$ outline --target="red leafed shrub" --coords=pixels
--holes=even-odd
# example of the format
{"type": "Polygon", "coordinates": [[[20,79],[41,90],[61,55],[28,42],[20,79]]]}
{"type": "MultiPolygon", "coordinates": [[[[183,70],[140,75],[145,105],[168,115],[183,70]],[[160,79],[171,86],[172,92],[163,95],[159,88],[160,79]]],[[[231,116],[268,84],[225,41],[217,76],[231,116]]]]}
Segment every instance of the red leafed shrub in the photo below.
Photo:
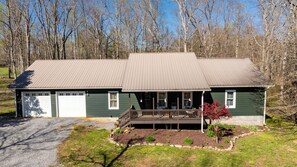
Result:
{"type": "Polygon", "coordinates": [[[208,117],[209,119],[213,120],[220,119],[222,117],[231,117],[231,115],[227,107],[226,106],[220,107],[220,103],[218,102],[213,102],[212,104],[206,103],[203,104],[203,115],[208,117]]]}
{"type": "Polygon", "coordinates": [[[217,122],[216,124],[213,125],[213,128],[216,139],[217,144],[219,141],[220,134],[221,130],[219,126],[218,127],[218,123],[221,117],[231,117],[231,115],[228,108],[225,106],[221,107],[219,103],[217,102],[215,102],[211,104],[207,103],[204,103],[203,106],[203,115],[209,118],[213,122],[215,120],[217,120],[217,122]]]}

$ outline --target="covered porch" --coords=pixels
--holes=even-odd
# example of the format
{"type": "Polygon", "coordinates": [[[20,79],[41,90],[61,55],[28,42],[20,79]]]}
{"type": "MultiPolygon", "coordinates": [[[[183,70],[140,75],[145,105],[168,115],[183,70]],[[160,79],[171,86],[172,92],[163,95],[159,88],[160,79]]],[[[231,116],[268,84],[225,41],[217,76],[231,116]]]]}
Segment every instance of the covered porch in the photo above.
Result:
{"type": "Polygon", "coordinates": [[[138,103],[137,108],[129,99],[130,106],[132,106],[119,116],[119,126],[122,127],[137,125],[152,125],[152,128],[155,129],[155,125],[161,124],[170,125],[176,125],[177,129],[179,129],[181,124],[201,124],[201,129],[203,132],[203,124],[205,124],[204,119],[202,114],[203,108],[202,104],[203,104],[205,99],[204,97],[205,91],[190,91],[170,92],[161,92],[139,92],[135,93],[137,98],[138,103]]]}

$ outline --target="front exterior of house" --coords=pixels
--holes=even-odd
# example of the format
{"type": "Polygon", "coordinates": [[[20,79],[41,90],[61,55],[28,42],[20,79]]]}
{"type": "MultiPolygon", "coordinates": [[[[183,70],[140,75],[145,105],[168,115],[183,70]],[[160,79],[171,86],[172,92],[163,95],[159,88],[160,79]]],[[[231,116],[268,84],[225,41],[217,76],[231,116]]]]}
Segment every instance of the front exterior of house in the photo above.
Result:
{"type": "MultiPolygon", "coordinates": [[[[139,118],[146,112],[164,112],[173,113],[178,112],[177,117],[184,111],[192,109],[199,109],[204,102],[212,103],[213,101],[217,101],[223,105],[227,105],[233,117],[227,121],[232,124],[238,124],[261,125],[265,124],[265,94],[267,83],[260,72],[256,69],[249,59],[197,59],[194,53],[145,53],[141,54],[131,54],[128,60],[39,60],[35,62],[21,75],[11,84],[10,88],[14,89],[16,94],[16,116],[23,117],[37,116],[52,117],[119,117],[124,113],[132,106],[137,113],[139,118]]],[[[200,120],[199,114],[192,116],[184,113],[183,118],[188,117],[183,121],[196,120],[200,120]]]]}

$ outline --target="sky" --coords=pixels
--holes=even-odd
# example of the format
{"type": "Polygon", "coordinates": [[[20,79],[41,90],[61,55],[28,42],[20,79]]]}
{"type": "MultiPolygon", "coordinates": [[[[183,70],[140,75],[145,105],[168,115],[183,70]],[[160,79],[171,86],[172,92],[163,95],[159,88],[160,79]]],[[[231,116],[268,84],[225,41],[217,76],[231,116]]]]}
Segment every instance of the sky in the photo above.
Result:
{"type": "MultiPolygon", "coordinates": [[[[179,15],[178,14],[178,10],[179,10],[175,0],[161,0],[162,14],[165,16],[166,20],[166,25],[172,33],[176,32],[176,29],[178,25],[178,19],[179,15]]],[[[240,1],[244,6],[244,8],[245,12],[249,13],[249,14],[253,21],[255,26],[260,30],[262,25],[261,24],[261,20],[259,14],[259,12],[257,6],[257,0],[229,0],[232,1],[240,1]]],[[[217,0],[219,1],[221,0],[217,0]]]]}

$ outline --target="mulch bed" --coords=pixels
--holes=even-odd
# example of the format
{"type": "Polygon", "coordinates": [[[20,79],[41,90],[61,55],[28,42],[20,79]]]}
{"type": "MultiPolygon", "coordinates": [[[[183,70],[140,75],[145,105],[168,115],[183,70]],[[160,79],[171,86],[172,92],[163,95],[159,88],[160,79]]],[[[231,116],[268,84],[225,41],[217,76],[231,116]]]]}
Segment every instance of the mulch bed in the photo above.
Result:
{"type": "Polygon", "coordinates": [[[182,130],[180,131],[176,130],[156,129],[158,130],[148,129],[134,129],[130,131],[128,132],[130,133],[114,134],[112,137],[115,141],[122,144],[127,144],[130,140],[130,144],[143,143],[147,142],[146,139],[149,136],[153,136],[156,140],[150,143],[161,143],[170,145],[172,144],[177,145],[181,145],[185,146],[187,145],[183,143],[185,138],[190,138],[193,140],[193,144],[190,146],[195,146],[204,147],[208,146],[220,148],[227,148],[230,146],[229,142],[232,138],[232,137],[240,135],[248,132],[250,131],[246,128],[238,126],[232,129],[232,134],[231,134],[227,136],[221,137],[219,143],[216,143],[215,138],[213,137],[207,137],[206,132],[202,134],[200,130],[182,130]]]}

